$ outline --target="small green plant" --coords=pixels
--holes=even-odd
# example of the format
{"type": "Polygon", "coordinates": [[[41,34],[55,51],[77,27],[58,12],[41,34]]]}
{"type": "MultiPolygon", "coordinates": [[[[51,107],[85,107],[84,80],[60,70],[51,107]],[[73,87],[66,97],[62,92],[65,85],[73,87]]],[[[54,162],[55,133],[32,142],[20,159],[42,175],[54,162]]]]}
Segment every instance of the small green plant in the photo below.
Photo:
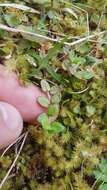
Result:
{"type": "Polygon", "coordinates": [[[94,173],[96,180],[97,183],[100,184],[98,190],[107,190],[107,159],[102,158],[101,161],[98,166],[98,169],[95,170],[94,173]]]}
{"type": "Polygon", "coordinates": [[[65,127],[59,122],[55,121],[51,123],[49,123],[48,115],[46,113],[42,113],[38,118],[39,123],[41,123],[43,129],[47,132],[48,132],[48,134],[52,135],[63,132],[65,131],[65,127]]]}

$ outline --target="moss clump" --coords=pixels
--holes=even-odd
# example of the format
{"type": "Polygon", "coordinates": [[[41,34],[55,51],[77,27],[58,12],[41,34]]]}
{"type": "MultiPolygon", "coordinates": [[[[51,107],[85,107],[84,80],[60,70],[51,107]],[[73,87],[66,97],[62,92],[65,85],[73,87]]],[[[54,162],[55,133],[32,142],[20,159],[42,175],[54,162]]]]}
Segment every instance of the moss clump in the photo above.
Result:
{"type": "MultiPolygon", "coordinates": [[[[54,134],[48,132],[37,124],[37,127],[29,125],[25,126],[25,131],[28,130],[29,134],[21,154],[8,179],[2,188],[4,190],[46,190],[91,190],[94,184],[94,190],[99,189],[100,185],[106,182],[100,181],[96,182],[94,172],[98,166],[103,156],[107,161],[107,131],[106,127],[107,119],[107,48],[107,34],[102,35],[100,32],[107,29],[106,4],[106,0],[100,1],[89,0],[85,1],[80,0],[74,1],[47,1],[40,2],[24,0],[21,4],[37,9],[40,13],[34,14],[18,9],[0,7],[0,22],[11,27],[15,27],[45,36],[44,38],[40,38],[24,33],[17,33],[4,31],[0,30],[0,63],[6,65],[7,69],[16,71],[20,81],[24,83],[29,82],[36,84],[40,87],[41,81],[46,80],[45,85],[48,85],[48,90],[52,97],[50,106],[48,111],[48,115],[54,117],[60,124],[64,126],[65,130],[58,134],[56,129],[54,134]],[[87,35],[89,30],[90,34],[95,34],[94,38],[75,45],[71,47],[63,43],[65,42],[70,43],[87,35]],[[61,44],[53,42],[56,39],[63,39],[61,44]],[[48,42],[45,37],[53,39],[48,42]],[[87,21],[88,14],[88,23],[87,21]]],[[[20,143],[10,149],[7,154],[0,158],[0,180],[2,180],[16,155],[15,153],[20,144],[20,143]]],[[[4,3],[16,3],[20,4],[20,0],[14,1],[1,1],[4,3]]]]}

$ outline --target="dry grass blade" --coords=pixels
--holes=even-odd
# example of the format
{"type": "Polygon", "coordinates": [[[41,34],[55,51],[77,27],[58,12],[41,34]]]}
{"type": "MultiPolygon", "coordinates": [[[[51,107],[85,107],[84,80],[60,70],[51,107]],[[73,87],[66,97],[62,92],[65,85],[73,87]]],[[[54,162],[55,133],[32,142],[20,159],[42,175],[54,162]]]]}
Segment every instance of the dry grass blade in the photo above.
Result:
{"type": "Polygon", "coordinates": [[[31,32],[20,29],[16,28],[18,29],[10,27],[9,27],[3,24],[0,24],[0,29],[5,30],[9,32],[18,33],[26,34],[36,37],[47,40],[55,42],[60,41],[58,39],[54,39],[43,35],[31,32]]]}
{"type": "Polygon", "coordinates": [[[100,28],[101,22],[104,15],[107,4],[107,1],[104,5],[104,7],[100,17],[99,22],[97,28],[98,31],[100,28]]]}
{"type": "Polygon", "coordinates": [[[75,17],[77,20],[78,18],[78,16],[72,9],[68,8],[64,8],[63,11],[68,13],[75,17]]]}
{"type": "MultiPolygon", "coordinates": [[[[31,35],[35,37],[36,37],[47,40],[48,41],[58,42],[61,43],[62,39],[54,39],[40,34],[34,33],[27,31],[23,30],[10,27],[7,26],[3,24],[0,24],[0,29],[10,32],[17,33],[21,33],[31,35]]],[[[66,42],[64,42],[64,44],[69,46],[73,46],[80,43],[87,41],[89,41],[89,40],[94,38],[98,36],[98,37],[102,35],[105,35],[107,32],[107,30],[103,30],[105,31],[98,32],[94,34],[87,36],[75,41],[70,43],[66,42]]]]}
{"type": "Polygon", "coordinates": [[[83,12],[86,14],[87,26],[87,35],[91,34],[90,33],[89,24],[89,16],[87,11],[73,4],[73,6],[74,8],[83,12]]]}
{"type": "Polygon", "coordinates": [[[85,92],[89,89],[89,86],[83,90],[76,92],[71,92],[71,94],[81,94],[85,92]]]}
{"type": "Polygon", "coordinates": [[[4,150],[1,156],[1,159],[9,149],[16,143],[22,139],[25,135],[25,133],[23,134],[19,137],[12,143],[4,150]]]}
{"type": "Polygon", "coordinates": [[[98,37],[102,35],[105,35],[107,32],[107,30],[104,31],[90,35],[75,41],[67,44],[70,46],[73,46],[82,42],[89,41],[89,40],[98,36],[98,37]]]}
{"type": "Polygon", "coordinates": [[[12,164],[7,172],[5,176],[1,182],[0,184],[0,188],[1,190],[4,184],[8,178],[8,177],[12,170],[15,165],[15,164],[18,159],[24,145],[26,139],[28,135],[28,132],[25,133],[25,134],[21,145],[17,155],[16,156],[12,164]]]}
{"type": "Polygon", "coordinates": [[[13,3],[2,3],[1,2],[0,7],[3,7],[14,8],[19,9],[24,11],[28,11],[28,12],[40,14],[40,12],[30,7],[24,5],[13,3]]]}

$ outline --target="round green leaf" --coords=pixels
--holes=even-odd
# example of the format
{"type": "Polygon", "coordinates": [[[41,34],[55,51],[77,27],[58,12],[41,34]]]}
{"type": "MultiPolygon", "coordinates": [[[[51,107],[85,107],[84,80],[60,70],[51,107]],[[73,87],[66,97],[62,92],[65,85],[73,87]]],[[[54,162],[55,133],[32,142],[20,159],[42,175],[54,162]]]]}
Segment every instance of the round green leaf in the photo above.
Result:
{"type": "Polygon", "coordinates": [[[39,104],[44,107],[48,108],[48,107],[50,103],[48,99],[42,96],[39,96],[38,99],[37,99],[39,104]]]}
{"type": "Polygon", "coordinates": [[[64,131],[65,129],[65,128],[60,122],[56,122],[56,121],[52,123],[51,126],[51,131],[54,133],[59,133],[64,131]]]}
{"type": "Polygon", "coordinates": [[[41,86],[43,91],[45,92],[50,91],[50,87],[49,83],[45,80],[43,80],[45,79],[41,80],[41,86]]]}

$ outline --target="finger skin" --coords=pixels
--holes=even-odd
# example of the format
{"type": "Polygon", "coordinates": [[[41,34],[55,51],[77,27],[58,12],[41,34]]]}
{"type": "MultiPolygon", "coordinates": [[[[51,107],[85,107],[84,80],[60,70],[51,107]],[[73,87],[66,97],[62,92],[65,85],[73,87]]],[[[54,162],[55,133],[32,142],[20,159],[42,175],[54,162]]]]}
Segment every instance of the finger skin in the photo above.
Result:
{"type": "Polygon", "coordinates": [[[19,112],[20,112],[22,116],[24,121],[27,122],[31,122],[36,120],[37,116],[43,112],[44,112],[47,110],[40,106],[41,105],[37,102],[37,98],[40,96],[46,96],[38,87],[32,84],[27,86],[22,86],[19,81],[16,74],[13,72],[7,74],[5,68],[5,66],[1,65],[0,66],[0,100],[3,101],[7,102],[10,104],[11,104],[16,107],[19,112]]]}
{"type": "Polygon", "coordinates": [[[0,149],[4,148],[9,145],[18,138],[22,131],[23,127],[23,120],[20,114],[17,110],[16,108],[11,105],[7,103],[3,102],[0,101],[0,149]]]}

